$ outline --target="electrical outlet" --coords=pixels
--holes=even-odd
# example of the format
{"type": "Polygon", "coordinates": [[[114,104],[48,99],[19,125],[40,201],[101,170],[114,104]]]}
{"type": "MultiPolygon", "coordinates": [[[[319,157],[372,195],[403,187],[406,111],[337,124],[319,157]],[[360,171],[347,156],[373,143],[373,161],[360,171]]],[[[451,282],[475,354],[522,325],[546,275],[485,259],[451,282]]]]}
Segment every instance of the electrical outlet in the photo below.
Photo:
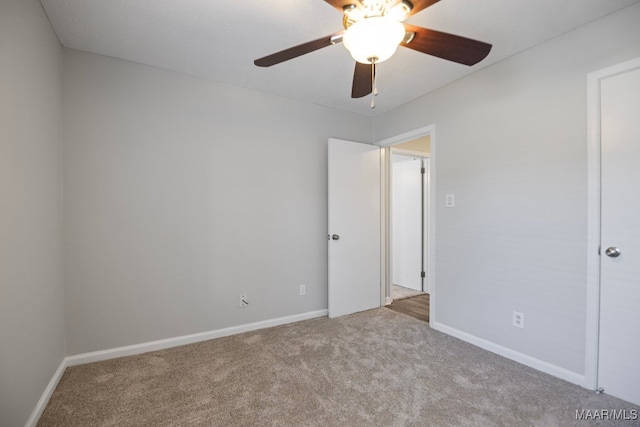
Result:
{"type": "Polygon", "coordinates": [[[513,311],[513,326],[516,327],[520,328],[524,328],[524,313],[519,312],[517,311],[513,311]]]}
{"type": "Polygon", "coordinates": [[[306,284],[301,284],[299,288],[299,295],[303,296],[306,295],[306,284]]]}
{"type": "Polygon", "coordinates": [[[248,304],[248,300],[247,295],[245,292],[244,294],[240,294],[239,299],[239,307],[243,308],[247,306],[248,304]]]}

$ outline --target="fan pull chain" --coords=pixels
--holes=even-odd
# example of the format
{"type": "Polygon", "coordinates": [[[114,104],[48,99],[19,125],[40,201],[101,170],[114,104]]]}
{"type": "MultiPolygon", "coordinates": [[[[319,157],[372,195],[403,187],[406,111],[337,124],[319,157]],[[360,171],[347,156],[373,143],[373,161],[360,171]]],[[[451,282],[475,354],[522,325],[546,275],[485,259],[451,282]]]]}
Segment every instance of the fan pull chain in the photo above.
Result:
{"type": "Polygon", "coordinates": [[[376,95],[377,97],[378,93],[376,82],[376,65],[375,61],[371,61],[372,73],[372,87],[371,108],[375,108],[375,97],[376,95]]]}

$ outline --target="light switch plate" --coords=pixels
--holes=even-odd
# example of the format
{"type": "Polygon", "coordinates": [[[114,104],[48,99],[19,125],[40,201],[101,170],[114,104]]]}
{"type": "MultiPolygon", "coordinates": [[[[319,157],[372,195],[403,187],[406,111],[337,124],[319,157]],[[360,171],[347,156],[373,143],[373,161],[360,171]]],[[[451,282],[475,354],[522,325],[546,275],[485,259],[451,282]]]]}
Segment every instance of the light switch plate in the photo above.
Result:
{"type": "Polygon", "coordinates": [[[455,205],[455,199],[454,194],[447,194],[446,196],[445,203],[445,207],[449,208],[453,208],[455,205]]]}

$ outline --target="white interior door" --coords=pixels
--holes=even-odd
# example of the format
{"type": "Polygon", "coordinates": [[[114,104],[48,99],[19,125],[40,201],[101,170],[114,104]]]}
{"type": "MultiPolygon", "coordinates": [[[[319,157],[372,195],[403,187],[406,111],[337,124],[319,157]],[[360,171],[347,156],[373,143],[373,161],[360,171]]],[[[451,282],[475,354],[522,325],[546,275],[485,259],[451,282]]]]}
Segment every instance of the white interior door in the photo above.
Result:
{"type": "Polygon", "coordinates": [[[423,229],[422,195],[423,187],[422,160],[416,157],[397,154],[392,154],[392,161],[392,249],[392,280],[395,285],[420,291],[422,290],[422,279],[423,229]]]}
{"type": "Polygon", "coordinates": [[[600,323],[598,370],[598,386],[603,388],[605,392],[640,406],[640,172],[638,165],[640,154],[640,69],[636,69],[601,80],[600,94],[601,116],[601,248],[600,323]]]}
{"type": "Polygon", "coordinates": [[[381,274],[380,270],[381,248],[381,222],[380,218],[381,188],[381,148],[373,145],[341,140],[330,139],[328,145],[328,226],[329,240],[328,267],[328,303],[329,317],[335,317],[379,307],[381,303],[381,274]]]}

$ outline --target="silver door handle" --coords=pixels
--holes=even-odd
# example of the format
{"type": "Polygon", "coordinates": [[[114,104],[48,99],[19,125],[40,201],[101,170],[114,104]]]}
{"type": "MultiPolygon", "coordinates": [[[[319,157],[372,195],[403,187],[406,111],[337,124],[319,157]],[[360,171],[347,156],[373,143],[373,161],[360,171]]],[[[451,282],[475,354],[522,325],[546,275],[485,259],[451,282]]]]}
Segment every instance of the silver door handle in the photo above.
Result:
{"type": "Polygon", "coordinates": [[[332,240],[339,240],[340,236],[336,234],[333,234],[331,237],[332,240]]]}
{"type": "Polygon", "coordinates": [[[620,256],[621,255],[621,251],[619,248],[615,247],[610,247],[606,249],[605,254],[610,257],[615,258],[620,256]]]}

